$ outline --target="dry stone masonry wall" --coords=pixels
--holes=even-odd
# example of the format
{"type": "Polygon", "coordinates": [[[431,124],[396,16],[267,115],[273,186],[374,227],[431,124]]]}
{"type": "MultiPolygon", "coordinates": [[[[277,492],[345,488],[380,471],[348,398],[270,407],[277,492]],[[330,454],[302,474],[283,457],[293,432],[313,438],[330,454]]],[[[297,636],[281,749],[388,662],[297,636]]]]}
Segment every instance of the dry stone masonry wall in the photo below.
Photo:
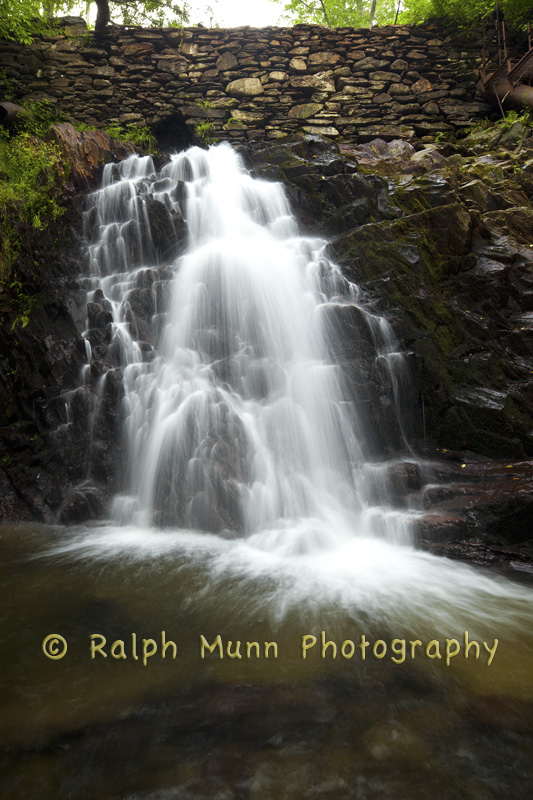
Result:
{"type": "Polygon", "coordinates": [[[81,22],[64,26],[64,35],[39,39],[29,47],[3,41],[0,66],[9,81],[15,100],[48,99],[71,119],[96,126],[121,125],[149,125],[167,133],[169,140],[196,136],[240,141],[257,138],[280,139],[298,132],[323,135],[347,142],[365,142],[377,137],[432,140],[438,133],[464,127],[493,110],[475,94],[476,69],[479,65],[481,49],[476,37],[459,39],[430,25],[416,27],[388,26],[369,29],[338,28],[333,30],[305,24],[291,28],[183,29],[111,29],[98,39],[85,31],[81,22]]]}

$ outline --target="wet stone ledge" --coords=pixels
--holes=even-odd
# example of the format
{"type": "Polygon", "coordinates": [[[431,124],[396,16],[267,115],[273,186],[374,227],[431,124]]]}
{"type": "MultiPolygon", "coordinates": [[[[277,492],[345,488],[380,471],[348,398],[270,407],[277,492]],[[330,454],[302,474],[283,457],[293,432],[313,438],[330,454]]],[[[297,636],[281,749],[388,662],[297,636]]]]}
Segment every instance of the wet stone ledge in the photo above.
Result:
{"type": "Polygon", "coordinates": [[[178,147],[196,140],[222,139],[235,141],[284,139],[297,133],[324,135],[348,143],[364,143],[376,138],[433,141],[437,134],[468,127],[493,109],[475,94],[477,70],[481,64],[481,36],[463,37],[429,24],[418,26],[388,26],[360,29],[299,25],[292,28],[181,29],[111,29],[98,37],[91,33],[80,34],[81,25],[64,27],[64,35],[38,38],[30,47],[2,41],[0,63],[16,100],[49,100],[72,121],[103,127],[115,124],[152,126],[162,143],[178,147]]]}

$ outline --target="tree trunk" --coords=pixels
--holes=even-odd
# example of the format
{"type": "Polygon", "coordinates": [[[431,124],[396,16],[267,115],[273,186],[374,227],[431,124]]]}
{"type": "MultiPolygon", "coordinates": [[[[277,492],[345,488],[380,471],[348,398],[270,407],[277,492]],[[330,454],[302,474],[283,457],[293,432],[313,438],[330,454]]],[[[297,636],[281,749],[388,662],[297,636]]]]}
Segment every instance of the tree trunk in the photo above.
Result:
{"type": "Polygon", "coordinates": [[[320,2],[323,12],[327,25],[328,28],[331,28],[331,25],[328,16],[325,4],[324,4],[323,0],[320,0],[320,2]]]}
{"type": "Polygon", "coordinates": [[[376,8],[377,2],[377,0],[372,0],[372,2],[370,14],[369,26],[371,27],[373,23],[376,8]]]}
{"type": "Polygon", "coordinates": [[[95,31],[103,31],[109,23],[110,19],[110,13],[109,4],[108,0],[95,0],[97,7],[97,15],[95,25],[95,31]]]}

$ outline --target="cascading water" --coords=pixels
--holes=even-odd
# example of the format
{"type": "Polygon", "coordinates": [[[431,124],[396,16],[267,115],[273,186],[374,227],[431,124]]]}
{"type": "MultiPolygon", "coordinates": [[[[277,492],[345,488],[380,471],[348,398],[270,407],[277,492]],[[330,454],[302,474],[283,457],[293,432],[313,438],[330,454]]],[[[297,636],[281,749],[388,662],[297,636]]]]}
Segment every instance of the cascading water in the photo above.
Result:
{"type": "Polygon", "coordinates": [[[387,461],[392,450],[404,452],[412,463],[398,406],[403,390],[402,359],[387,322],[369,311],[358,292],[325,257],[325,241],[300,237],[280,186],[247,176],[229,145],[179,154],[157,174],[150,158],[133,158],[105,169],[103,187],[90,197],[85,225],[90,269],[86,368],[62,435],[82,435],[89,410],[87,482],[109,479],[106,443],[116,432],[115,406],[121,405],[120,493],[114,498],[111,521],[71,527],[2,531],[2,554],[9,559],[2,616],[2,664],[13,679],[3,694],[1,742],[7,756],[6,797],[127,797],[131,800],[238,798],[422,798],[527,797],[531,782],[531,738],[527,738],[533,694],[532,589],[409,547],[409,512],[390,507],[397,463],[387,461]],[[339,349],[340,319],[350,327],[346,353],[339,349]],[[302,639],[317,641],[303,659],[302,639]],[[203,658],[201,638],[216,648],[203,658]]]}
{"type": "Polygon", "coordinates": [[[385,365],[392,379],[392,408],[397,410],[395,391],[399,356],[386,321],[361,309],[357,290],[325,256],[325,241],[301,237],[280,184],[250,178],[228,144],[205,151],[197,148],[176,156],[156,175],[151,159],[133,157],[118,165],[105,167],[103,187],[91,197],[95,205],[87,214],[94,236],[89,246],[92,292],[89,300],[101,299],[112,312],[115,361],[124,375],[125,463],[122,493],[114,499],[112,514],[119,522],[243,533],[259,546],[295,553],[356,534],[405,543],[409,538],[408,516],[389,509],[385,471],[369,458],[372,431],[329,351],[336,335],[327,311],[336,306],[356,306],[365,319],[376,345],[375,360],[385,365]],[[185,219],[188,232],[187,251],[172,264],[173,279],[165,297],[149,279],[159,261],[150,231],[149,211],[155,200],[163,204],[168,215],[185,219]],[[149,326],[155,349],[140,341],[131,318],[132,295],[148,282],[155,312],[149,326]]]}

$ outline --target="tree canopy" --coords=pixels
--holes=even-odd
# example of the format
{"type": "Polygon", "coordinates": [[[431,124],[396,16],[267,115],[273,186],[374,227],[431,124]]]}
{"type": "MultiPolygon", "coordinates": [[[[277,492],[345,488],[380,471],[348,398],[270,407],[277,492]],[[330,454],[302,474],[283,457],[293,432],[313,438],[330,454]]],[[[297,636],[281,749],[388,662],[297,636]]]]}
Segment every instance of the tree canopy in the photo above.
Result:
{"type": "Polygon", "coordinates": [[[43,31],[46,27],[42,4],[39,0],[0,0],[0,38],[7,39],[15,39],[24,43],[32,41],[32,35],[43,31]]]}
{"type": "Polygon", "coordinates": [[[292,24],[301,23],[314,23],[334,27],[348,26],[353,27],[368,27],[373,24],[386,24],[394,21],[399,0],[277,0],[284,5],[284,18],[292,24]]]}
{"type": "Polygon", "coordinates": [[[532,10],[531,0],[399,0],[331,0],[275,0],[284,6],[283,18],[291,24],[302,23],[315,23],[333,27],[345,26],[356,27],[368,27],[374,24],[391,24],[397,21],[403,23],[418,23],[424,20],[445,18],[463,26],[471,25],[493,12],[498,5],[506,19],[515,23],[527,12],[532,10]]]}
{"type": "MultiPolygon", "coordinates": [[[[129,25],[143,25],[147,27],[164,25],[168,26],[183,24],[189,21],[190,4],[185,0],[179,3],[172,0],[138,0],[134,3],[127,0],[93,0],[97,7],[96,30],[102,30],[112,20],[129,25]]],[[[17,40],[25,43],[31,41],[32,37],[47,30],[50,16],[68,13],[80,5],[79,0],[45,0],[44,4],[38,0],[0,0],[0,38],[17,40]]],[[[88,10],[92,0],[88,0],[85,4],[88,10]]]]}
{"type": "MultiPolygon", "coordinates": [[[[142,25],[146,27],[156,27],[164,25],[170,26],[186,23],[189,18],[189,4],[185,2],[177,3],[172,0],[138,0],[134,2],[127,0],[94,0],[97,7],[97,16],[95,26],[96,30],[102,30],[111,20],[122,22],[127,25],[142,25]]],[[[75,0],[56,0],[56,8],[72,10],[73,7],[80,3],[75,0]]],[[[91,5],[91,0],[87,0],[87,7],[91,5]]]]}
{"type": "Polygon", "coordinates": [[[465,26],[473,24],[490,15],[498,8],[507,21],[517,23],[528,11],[533,12],[531,0],[407,0],[404,4],[405,10],[400,16],[400,21],[411,22],[420,22],[426,19],[433,18],[437,19],[445,18],[465,26]]]}

